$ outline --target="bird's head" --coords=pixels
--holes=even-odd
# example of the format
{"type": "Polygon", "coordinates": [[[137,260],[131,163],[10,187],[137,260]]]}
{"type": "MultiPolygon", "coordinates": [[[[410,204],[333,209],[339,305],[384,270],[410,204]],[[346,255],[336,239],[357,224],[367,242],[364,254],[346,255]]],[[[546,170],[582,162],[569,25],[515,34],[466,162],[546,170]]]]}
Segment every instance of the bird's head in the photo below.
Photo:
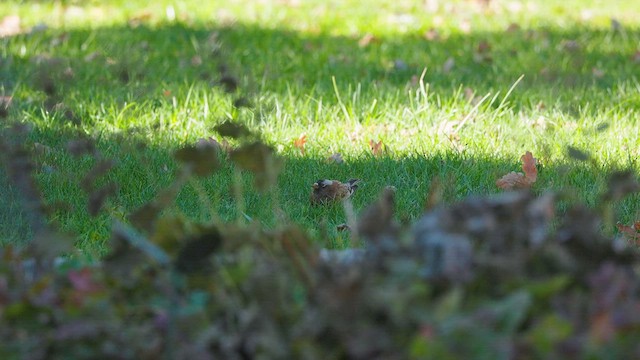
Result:
{"type": "Polygon", "coordinates": [[[312,186],[314,190],[322,189],[333,184],[333,181],[331,180],[321,179],[317,181],[312,185],[312,186]]]}

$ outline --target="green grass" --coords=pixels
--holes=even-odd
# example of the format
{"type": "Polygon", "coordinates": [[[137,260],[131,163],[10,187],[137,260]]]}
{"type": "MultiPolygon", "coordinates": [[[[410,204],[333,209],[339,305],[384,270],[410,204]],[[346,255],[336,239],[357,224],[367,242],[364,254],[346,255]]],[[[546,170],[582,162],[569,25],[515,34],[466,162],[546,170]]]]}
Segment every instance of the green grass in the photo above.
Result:
{"type": "MultiPolygon", "coordinates": [[[[0,39],[0,95],[14,95],[9,118],[32,124],[33,130],[26,142],[49,147],[37,160],[36,178],[48,203],[67,202],[70,209],[56,211],[52,217],[66,230],[79,234],[78,248],[103,253],[112,217],[122,218],[149,200],[173,179],[177,165],[170,154],[179,147],[215,134],[212,127],[230,117],[258,130],[286,161],[275,192],[287,219],[301,224],[320,239],[327,228],[329,245],[343,246],[334,226],[345,221],[342,207],[313,208],[308,205],[309,185],[319,178],[361,178],[365,182],[353,200],[356,211],[372,201],[386,184],[398,187],[397,217],[409,221],[420,216],[431,181],[439,177],[446,185],[444,200],[450,202],[471,194],[497,193],[495,180],[509,171],[520,170],[519,157],[529,149],[539,161],[540,175],[534,191],[569,190],[594,207],[611,169],[636,168],[640,142],[637,124],[640,113],[640,64],[632,58],[640,48],[640,6],[631,1],[559,1],[524,2],[494,1],[490,8],[482,8],[473,1],[439,1],[434,13],[423,1],[235,1],[202,5],[197,1],[155,1],[149,6],[124,1],[64,2],[8,1],[0,3],[0,16],[19,14],[24,27],[46,24],[47,30],[0,39]],[[96,139],[102,156],[116,160],[115,168],[100,181],[116,181],[120,190],[95,219],[86,212],[87,198],[78,183],[95,161],[89,157],[73,158],[64,145],[80,133],[96,139]],[[55,75],[56,100],[80,118],[80,125],[72,125],[62,111],[46,110],[47,97],[41,89],[43,62],[67,75],[55,75]],[[239,80],[239,90],[230,95],[217,86],[222,65],[239,80]],[[589,152],[592,161],[578,163],[567,155],[567,145],[589,152]],[[382,141],[388,151],[381,157],[372,156],[368,141],[382,141]],[[292,142],[304,133],[308,138],[304,156],[292,142]],[[235,110],[232,102],[242,95],[254,106],[235,110]],[[481,43],[489,44],[488,61],[475,56],[481,43]],[[339,152],[346,162],[334,165],[325,159],[339,152]],[[440,38],[428,41],[424,34],[433,27],[440,38]],[[358,42],[368,33],[376,38],[364,47],[358,42]],[[610,18],[614,18],[623,26],[613,29],[610,18]],[[53,65],[43,57],[56,57],[53,65]]],[[[211,178],[191,182],[181,192],[172,210],[197,220],[243,218],[232,190],[236,174],[228,163],[211,178]]],[[[283,220],[274,214],[273,196],[252,190],[250,174],[241,174],[244,214],[270,227],[283,220]]],[[[618,204],[616,218],[626,223],[638,217],[638,196],[633,196],[618,204]]],[[[20,217],[13,194],[3,196],[2,219],[20,217]]],[[[3,220],[3,236],[11,242],[26,232],[3,220]]]]}

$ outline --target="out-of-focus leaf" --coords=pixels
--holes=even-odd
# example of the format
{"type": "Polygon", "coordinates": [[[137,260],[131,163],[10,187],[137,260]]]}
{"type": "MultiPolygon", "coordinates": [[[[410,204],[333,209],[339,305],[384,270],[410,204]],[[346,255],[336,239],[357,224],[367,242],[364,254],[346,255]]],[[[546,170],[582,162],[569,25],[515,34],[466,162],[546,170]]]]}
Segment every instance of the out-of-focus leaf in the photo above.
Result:
{"type": "Polygon", "coordinates": [[[590,159],[590,155],[587,153],[581,150],[571,146],[567,146],[567,152],[569,156],[570,157],[577,160],[582,161],[587,161],[590,159]]]}
{"type": "Polygon", "coordinates": [[[636,176],[633,171],[620,171],[610,174],[608,181],[608,191],[603,195],[604,201],[618,201],[630,194],[640,191],[640,184],[638,181],[636,176]]]}
{"type": "Polygon", "coordinates": [[[254,178],[254,183],[259,190],[264,190],[275,184],[278,175],[282,167],[282,160],[276,156],[274,150],[270,147],[260,142],[253,142],[242,146],[232,151],[230,155],[231,159],[239,168],[253,172],[254,178]]]}
{"type": "Polygon", "coordinates": [[[76,139],[68,142],[66,146],[67,151],[72,155],[76,157],[83,155],[94,155],[96,150],[95,146],[95,142],[91,139],[85,138],[79,138],[81,139],[76,139]]]}
{"type": "Polygon", "coordinates": [[[527,337],[533,347],[537,350],[538,354],[548,354],[553,350],[555,346],[568,338],[573,332],[573,326],[571,322],[554,314],[549,314],[540,319],[527,334],[527,337]]]}
{"type": "Polygon", "coordinates": [[[73,240],[69,237],[50,229],[46,229],[34,235],[35,236],[30,244],[30,249],[37,258],[51,261],[55,258],[65,254],[71,252],[73,248],[73,240]]]}
{"type": "Polygon", "coordinates": [[[152,202],[142,206],[129,215],[129,220],[136,226],[141,229],[148,230],[150,233],[155,225],[159,214],[162,209],[162,205],[152,202]]]}
{"type": "Polygon", "coordinates": [[[212,129],[222,136],[231,138],[236,139],[242,138],[249,137],[254,135],[252,131],[251,131],[245,126],[241,124],[228,121],[222,123],[217,125],[212,129]]]}
{"type": "Polygon", "coordinates": [[[502,332],[509,333],[513,333],[522,323],[525,320],[530,308],[533,303],[531,295],[527,291],[519,290],[500,300],[489,305],[488,309],[495,314],[498,327],[502,332]]]}
{"type": "Polygon", "coordinates": [[[198,146],[190,146],[180,149],[175,152],[175,158],[186,166],[196,175],[201,177],[209,175],[219,168],[218,149],[217,147],[210,143],[199,143],[198,146]]]}
{"type": "MultiPolygon", "coordinates": [[[[130,226],[126,224],[116,221],[114,225],[113,232],[114,237],[123,240],[134,248],[140,250],[145,255],[152,259],[161,265],[167,265],[170,263],[170,259],[164,251],[130,226]]],[[[113,251],[116,253],[112,255],[117,255],[117,249],[113,251]]],[[[109,257],[113,259],[113,256],[109,257]]]]}
{"type": "Polygon", "coordinates": [[[112,195],[117,191],[117,186],[113,183],[109,183],[103,187],[94,191],[89,194],[88,205],[88,211],[91,216],[96,216],[102,208],[107,198],[112,195]]]}
{"type": "Polygon", "coordinates": [[[206,262],[213,253],[221,247],[223,241],[222,236],[216,227],[210,226],[199,234],[191,238],[189,238],[179,251],[175,263],[176,268],[180,271],[185,273],[194,272],[202,269],[206,266],[206,262]]]}
{"type": "Polygon", "coordinates": [[[189,235],[190,228],[190,224],[184,217],[179,214],[174,215],[165,215],[157,220],[155,229],[151,240],[166,252],[172,256],[176,255],[183,241],[181,241],[189,235]]]}
{"type": "Polygon", "coordinates": [[[80,184],[83,190],[88,192],[95,188],[94,186],[96,179],[105,174],[114,167],[114,160],[108,160],[104,159],[97,162],[91,170],[85,175],[80,184]]]}

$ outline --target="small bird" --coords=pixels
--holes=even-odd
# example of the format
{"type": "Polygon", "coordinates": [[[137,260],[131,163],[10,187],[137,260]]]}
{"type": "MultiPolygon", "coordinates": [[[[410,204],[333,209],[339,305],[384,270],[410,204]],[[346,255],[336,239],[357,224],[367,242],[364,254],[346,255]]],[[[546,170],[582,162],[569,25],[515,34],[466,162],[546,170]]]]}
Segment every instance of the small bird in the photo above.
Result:
{"type": "Polygon", "coordinates": [[[332,180],[320,179],[312,185],[313,189],[310,198],[311,203],[314,205],[324,204],[332,202],[345,200],[353,194],[358,187],[360,180],[358,179],[351,179],[344,183],[336,180],[332,180]]]}

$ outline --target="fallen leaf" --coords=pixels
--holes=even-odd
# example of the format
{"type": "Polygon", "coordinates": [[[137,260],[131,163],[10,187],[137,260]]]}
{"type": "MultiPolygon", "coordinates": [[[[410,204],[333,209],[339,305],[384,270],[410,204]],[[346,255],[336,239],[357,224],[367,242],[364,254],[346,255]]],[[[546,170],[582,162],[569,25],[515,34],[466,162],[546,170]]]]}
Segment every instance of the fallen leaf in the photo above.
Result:
{"type": "Polygon", "coordinates": [[[21,18],[17,15],[8,15],[3,18],[0,22],[0,38],[8,37],[11,36],[16,35],[21,33],[21,18]]]}
{"type": "Polygon", "coordinates": [[[375,142],[375,141],[371,139],[369,142],[370,147],[373,155],[376,157],[381,156],[384,149],[384,145],[382,141],[382,140],[375,142]]]}
{"type": "Polygon", "coordinates": [[[434,28],[430,28],[429,30],[424,33],[424,38],[429,41],[436,41],[440,39],[440,35],[438,31],[434,28]]]}
{"type": "Polygon", "coordinates": [[[465,34],[469,34],[471,31],[471,25],[470,21],[465,19],[460,22],[459,27],[460,31],[465,34]]]}
{"type": "Polygon", "coordinates": [[[474,62],[479,63],[483,63],[487,62],[489,63],[493,60],[491,54],[490,55],[491,49],[491,45],[486,41],[481,41],[476,48],[475,52],[473,54],[473,58],[474,62]]]}
{"type": "Polygon", "coordinates": [[[326,159],[328,162],[332,162],[338,164],[340,164],[344,162],[344,161],[340,153],[335,153],[326,159]]]}
{"type": "Polygon", "coordinates": [[[294,140],[294,146],[299,149],[302,155],[305,155],[305,145],[307,141],[307,136],[306,134],[302,134],[300,137],[294,140]]]}
{"type": "Polygon", "coordinates": [[[625,225],[619,222],[616,225],[617,229],[622,235],[624,239],[634,244],[638,245],[640,242],[640,221],[636,221],[632,226],[625,225]]]}
{"type": "Polygon", "coordinates": [[[450,72],[452,72],[451,71],[455,65],[455,61],[454,59],[450,57],[443,63],[442,68],[442,72],[446,74],[450,72]]]}
{"type": "Polygon", "coordinates": [[[604,70],[603,70],[599,68],[595,67],[593,68],[592,69],[592,73],[594,77],[599,79],[600,78],[604,77],[605,73],[604,70]]]}
{"type": "Polygon", "coordinates": [[[503,190],[516,189],[523,189],[530,188],[537,179],[537,174],[536,161],[531,152],[527,151],[521,158],[523,164],[522,167],[524,173],[511,172],[505,175],[496,181],[496,186],[503,190]]]}
{"type": "Polygon", "coordinates": [[[465,87],[463,90],[464,96],[467,101],[471,103],[474,99],[475,97],[475,91],[472,89],[468,87],[465,87]]]}
{"type": "Polygon", "coordinates": [[[372,34],[370,33],[366,33],[358,42],[358,45],[361,47],[366,47],[370,45],[371,43],[379,41],[377,40],[379,39],[372,34]]]}
{"type": "Polygon", "coordinates": [[[191,64],[196,67],[202,65],[203,61],[201,57],[198,55],[196,55],[191,58],[191,64]]]}
{"type": "Polygon", "coordinates": [[[574,52],[580,49],[580,44],[575,40],[563,40],[560,45],[562,49],[568,52],[574,52]]]}
{"type": "Polygon", "coordinates": [[[611,18],[611,27],[612,31],[617,32],[618,32],[624,29],[622,25],[617,19],[613,18],[611,18]]]}
{"type": "Polygon", "coordinates": [[[521,28],[519,24],[515,23],[511,23],[507,28],[506,31],[507,33],[511,33],[518,32],[521,28]]]}

